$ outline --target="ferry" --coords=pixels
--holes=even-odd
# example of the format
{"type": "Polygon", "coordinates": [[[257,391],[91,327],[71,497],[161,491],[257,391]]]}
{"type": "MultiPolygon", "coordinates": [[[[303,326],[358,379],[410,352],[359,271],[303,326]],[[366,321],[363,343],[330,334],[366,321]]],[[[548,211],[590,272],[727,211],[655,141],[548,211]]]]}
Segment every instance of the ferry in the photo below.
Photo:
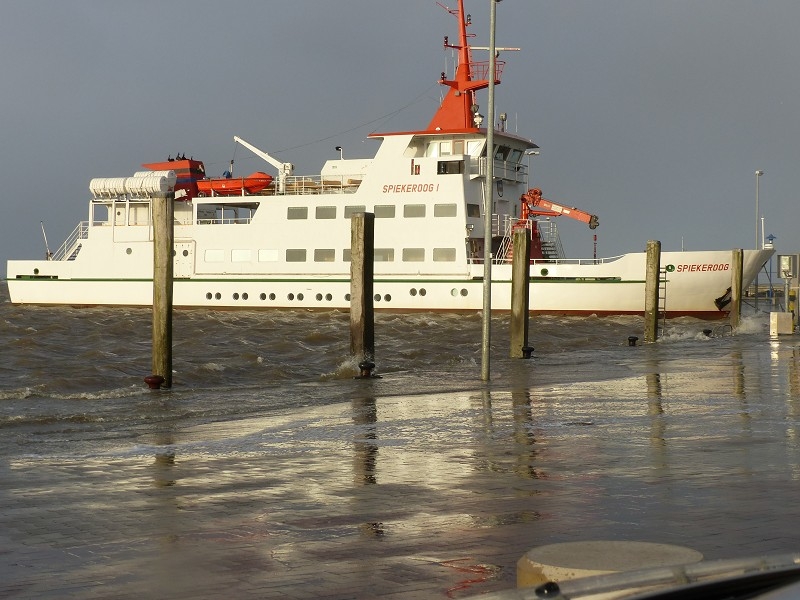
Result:
{"type": "MultiPolygon", "coordinates": [[[[521,227],[530,231],[530,310],[532,314],[573,315],[643,314],[645,298],[646,253],[642,251],[606,258],[567,258],[558,235],[556,218],[574,218],[595,229],[600,223],[596,215],[546,199],[539,188],[529,189],[528,160],[538,147],[533,141],[507,130],[505,114],[485,124],[477,94],[500,81],[506,63],[498,58],[490,74],[490,61],[473,60],[473,54],[488,49],[470,46],[472,18],[464,12],[464,0],[457,0],[457,8],[445,8],[458,22],[457,42],[444,37],[444,48],[458,57],[451,74],[442,72],[438,80],[446,93],[428,125],[420,130],[370,134],[381,143],[372,158],[333,158],[308,175],[296,174],[294,165],[276,158],[236,135],[234,140],[265,161],[264,170],[237,180],[229,171],[223,179],[208,178],[203,162],[183,156],[150,164],[130,177],[91,179],[87,221],[81,221],[60,248],[39,260],[8,260],[7,281],[11,302],[18,304],[89,306],[105,305],[150,306],[153,298],[153,195],[167,188],[174,207],[173,306],[212,309],[349,310],[351,215],[366,212],[374,214],[374,309],[380,311],[477,311],[483,308],[484,246],[491,243],[491,310],[510,311],[513,232],[521,227]],[[487,128],[492,127],[493,147],[487,148],[487,128]],[[492,182],[486,179],[491,160],[492,182]]],[[[730,310],[733,250],[662,252],[660,310],[666,318],[688,315],[706,319],[725,318],[730,310]]],[[[749,286],[775,250],[743,250],[743,290],[749,286]]]]}

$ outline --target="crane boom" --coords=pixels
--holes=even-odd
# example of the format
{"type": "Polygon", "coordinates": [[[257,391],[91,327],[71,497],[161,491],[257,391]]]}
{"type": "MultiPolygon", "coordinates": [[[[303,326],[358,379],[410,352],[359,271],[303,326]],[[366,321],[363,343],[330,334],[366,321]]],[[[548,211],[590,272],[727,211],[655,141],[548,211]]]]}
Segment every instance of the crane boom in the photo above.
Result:
{"type": "Polygon", "coordinates": [[[294,166],[292,163],[279,161],[241,138],[234,135],[234,141],[240,144],[273,166],[278,170],[278,189],[281,193],[285,193],[286,187],[286,179],[293,174],[294,166]]]}
{"type": "Polygon", "coordinates": [[[596,229],[599,224],[599,220],[597,216],[573,207],[567,207],[553,202],[542,197],[542,192],[539,188],[534,188],[523,194],[520,199],[522,206],[521,220],[526,220],[532,216],[558,216],[563,215],[588,224],[590,229],[596,229]]]}

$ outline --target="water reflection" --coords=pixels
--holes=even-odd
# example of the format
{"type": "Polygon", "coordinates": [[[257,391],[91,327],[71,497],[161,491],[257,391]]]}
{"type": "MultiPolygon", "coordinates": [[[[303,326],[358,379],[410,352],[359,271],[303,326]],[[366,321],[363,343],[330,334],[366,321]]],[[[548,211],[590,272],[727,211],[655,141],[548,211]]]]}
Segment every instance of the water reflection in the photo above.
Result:
{"type": "Polygon", "coordinates": [[[155,459],[153,467],[154,473],[154,483],[155,487],[167,487],[174,486],[176,482],[174,478],[175,454],[168,451],[155,454],[155,459]]]}
{"type": "Polygon", "coordinates": [[[667,446],[665,437],[666,421],[664,416],[661,362],[657,353],[660,349],[651,346],[646,349],[648,353],[648,358],[646,364],[647,372],[645,376],[648,408],[648,415],[650,419],[650,445],[652,453],[652,463],[658,474],[662,474],[668,469],[668,459],[666,453],[667,446]]]}
{"type": "Polygon", "coordinates": [[[156,445],[164,448],[158,450],[155,454],[155,459],[152,466],[153,474],[153,485],[158,488],[175,486],[176,481],[174,472],[175,460],[175,454],[173,447],[175,442],[174,437],[174,433],[171,429],[156,434],[155,439],[156,445]]]}
{"type": "Polygon", "coordinates": [[[517,449],[517,464],[516,471],[519,476],[536,479],[540,477],[535,465],[537,453],[532,410],[532,398],[529,390],[512,392],[512,404],[514,431],[514,438],[517,449]]]}
{"type": "MultiPolygon", "coordinates": [[[[366,397],[351,400],[352,419],[355,426],[353,441],[353,483],[355,487],[372,486],[377,484],[378,449],[377,440],[377,409],[375,397],[366,397]]],[[[377,521],[370,521],[359,524],[358,530],[362,537],[371,538],[382,538],[386,533],[383,522],[377,521]]],[[[368,499],[365,512],[372,513],[374,508],[368,499]]]]}
{"type": "MultiPolygon", "coordinates": [[[[798,362],[800,362],[800,348],[794,347],[792,350],[792,354],[788,365],[790,398],[795,399],[800,398],[800,369],[798,366],[798,362]]],[[[797,413],[793,411],[796,416],[797,413]]]]}
{"type": "Polygon", "coordinates": [[[732,359],[734,378],[734,396],[742,400],[746,400],[745,373],[745,365],[742,356],[741,350],[735,350],[732,355],[732,359]]]}
{"type": "Polygon", "coordinates": [[[376,443],[377,437],[377,410],[375,398],[360,398],[352,400],[353,421],[356,426],[354,442],[354,484],[359,485],[371,485],[377,483],[376,475],[377,471],[378,447],[376,443]]]}

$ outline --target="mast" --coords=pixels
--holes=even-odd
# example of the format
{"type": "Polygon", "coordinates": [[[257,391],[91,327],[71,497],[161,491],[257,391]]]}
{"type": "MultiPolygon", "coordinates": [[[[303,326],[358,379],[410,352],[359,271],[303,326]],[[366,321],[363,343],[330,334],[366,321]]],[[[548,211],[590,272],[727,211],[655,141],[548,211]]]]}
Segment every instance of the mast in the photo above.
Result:
{"type": "MultiPolygon", "coordinates": [[[[428,127],[428,131],[442,131],[463,130],[477,131],[480,123],[476,121],[477,112],[476,91],[489,88],[489,62],[472,62],[470,45],[467,39],[473,35],[467,33],[467,27],[472,24],[470,15],[465,15],[463,0],[458,0],[458,9],[450,9],[436,2],[459,20],[459,40],[457,44],[450,44],[448,36],[444,37],[444,47],[458,50],[458,63],[454,79],[449,80],[443,71],[439,82],[450,88],[428,127]]],[[[505,63],[497,60],[495,67],[495,84],[501,83],[499,76],[505,63]]]]}

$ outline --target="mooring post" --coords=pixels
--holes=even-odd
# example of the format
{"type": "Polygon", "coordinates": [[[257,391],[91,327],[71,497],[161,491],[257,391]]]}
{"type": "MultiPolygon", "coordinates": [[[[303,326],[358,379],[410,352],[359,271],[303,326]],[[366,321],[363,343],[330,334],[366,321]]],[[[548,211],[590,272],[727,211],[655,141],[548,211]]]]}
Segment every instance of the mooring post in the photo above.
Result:
{"type": "Polygon", "coordinates": [[[153,219],[153,301],[152,328],[152,375],[145,380],[150,387],[155,389],[159,387],[170,388],[172,384],[172,319],[173,297],[173,257],[174,235],[174,192],[154,195],[152,199],[153,219]],[[160,385],[152,385],[158,382],[159,377],[164,378],[160,385]]]}
{"type": "Polygon", "coordinates": [[[647,241],[646,259],[645,306],[644,342],[651,343],[656,341],[658,336],[658,305],[661,245],[660,241],[652,240],[647,241]]]}
{"type": "Polygon", "coordinates": [[[514,230],[513,237],[512,282],[511,294],[510,351],[510,358],[530,358],[532,349],[528,343],[529,328],[530,278],[530,255],[531,237],[529,228],[514,230]]]}
{"type": "Polygon", "coordinates": [[[743,249],[734,249],[732,252],[731,291],[731,306],[729,314],[731,329],[736,330],[740,324],[741,320],[742,293],[743,271],[743,249]]]}
{"type": "Polygon", "coordinates": [[[354,213],[351,218],[351,278],[350,301],[350,352],[359,362],[360,378],[370,377],[374,362],[375,347],[374,342],[374,313],[373,294],[374,252],[374,213],[354,213]]]}

